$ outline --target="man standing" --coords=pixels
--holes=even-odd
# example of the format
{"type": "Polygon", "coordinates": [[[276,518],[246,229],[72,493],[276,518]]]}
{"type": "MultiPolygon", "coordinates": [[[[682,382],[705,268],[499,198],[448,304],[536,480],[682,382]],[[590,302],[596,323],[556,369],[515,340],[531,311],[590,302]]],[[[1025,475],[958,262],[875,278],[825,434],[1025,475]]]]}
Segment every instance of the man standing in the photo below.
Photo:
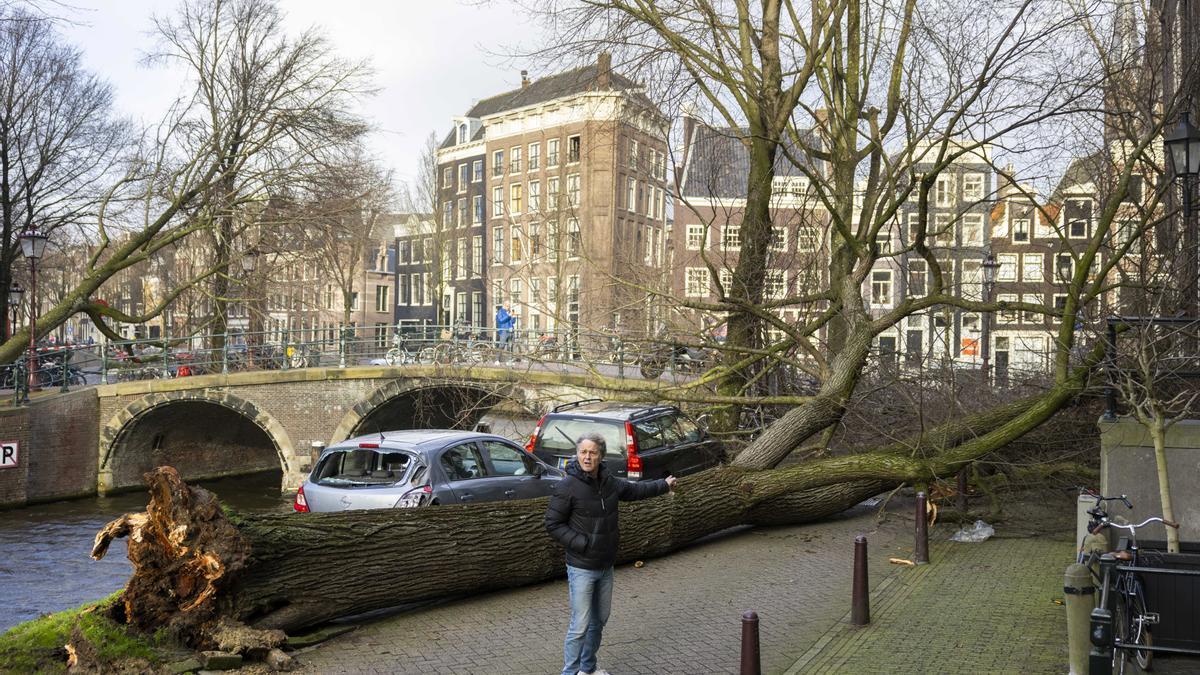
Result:
{"type": "Polygon", "coordinates": [[[607,671],[596,670],[597,653],[610,610],[613,584],[613,567],[619,543],[618,502],[645,499],[664,494],[674,489],[676,480],[672,475],[663,480],[632,482],[613,476],[602,463],[607,444],[598,432],[584,435],[577,443],[577,455],[567,463],[566,475],[556,487],[545,516],[546,529],[566,550],[571,619],[564,643],[564,675],[608,675],[607,671]]]}
{"type": "MultiPolygon", "coordinates": [[[[497,330],[498,353],[504,351],[511,351],[512,333],[515,322],[515,318],[508,310],[507,305],[499,303],[496,307],[495,323],[497,330]]],[[[496,362],[500,364],[499,354],[496,362]]]]}

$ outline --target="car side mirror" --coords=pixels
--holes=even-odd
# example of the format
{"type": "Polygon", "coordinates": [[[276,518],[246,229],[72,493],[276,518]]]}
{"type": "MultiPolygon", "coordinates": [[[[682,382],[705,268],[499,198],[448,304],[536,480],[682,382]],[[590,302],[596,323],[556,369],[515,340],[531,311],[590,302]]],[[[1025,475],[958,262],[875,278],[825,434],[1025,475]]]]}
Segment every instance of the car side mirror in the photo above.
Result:
{"type": "Polygon", "coordinates": [[[534,463],[532,471],[532,475],[536,478],[540,478],[545,473],[545,469],[541,463],[534,463]]]}

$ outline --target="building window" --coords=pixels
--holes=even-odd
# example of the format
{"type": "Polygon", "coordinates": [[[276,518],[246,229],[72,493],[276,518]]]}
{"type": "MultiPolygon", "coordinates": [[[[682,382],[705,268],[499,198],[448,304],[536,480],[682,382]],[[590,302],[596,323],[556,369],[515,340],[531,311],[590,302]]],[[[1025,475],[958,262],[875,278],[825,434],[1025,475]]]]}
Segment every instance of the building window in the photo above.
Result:
{"type": "Polygon", "coordinates": [[[982,298],[982,273],[981,260],[962,260],[962,286],[961,293],[964,299],[974,301],[980,301],[982,298]]]}
{"type": "Polygon", "coordinates": [[[493,244],[492,261],[493,266],[504,262],[504,227],[498,226],[492,228],[492,246],[493,244]]]}
{"type": "Polygon", "coordinates": [[[996,280],[1002,282],[1012,282],[1017,280],[1017,273],[1018,259],[1016,254],[1001,254],[996,257],[1000,265],[997,274],[996,280]]]}
{"type": "Polygon", "coordinates": [[[890,305],[892,300],[892,281],[893,275],[891,270],[876,270],[872,272],[871,291],[871,304],[877,306],[890,305]]]}
{"type": "Polygon", "coordinates": [[[707,297],[709,288],[709,270],[706,268],[689,267],[685,269],[685,295],[689,297],[707,297]]]}
{"type": "Polygon", "coordinates": [[[458,130],[458,144],[464,144],[468,142],[468,125],[464,123],[459,125],[458,130]]]}
{"type": "Polygon", "coordinates": [[[464,163],[458,165],[459,182],[456,190],[460,193],[466,192],[469,181],[469,174],[470,168],[468,164],[464,163]]]}
{"type": "Polygon", "coordinates": [[[772,227],[770,247],[770,250],[776,252],[787,252],[787,242],[788,228],[785,226],[777,225],[772,227]]]}
{"type": "Polygon", "coordinates": [[[409,264],[411,257],[411,248],[412,242],[409,240],[404,240],[400,242],[398,252],[398,264],[404,265],[409,264]]]}
{"type": "Polygon", "coordinates": [[[935,186],[935,204],[939,207],[949,207],[955,205],[954,192],[954,175],[943,174],[936,179],[935,186]]]}
{"type": "Polygon", "coordinates": [[[375,288],[375,312],[390,312],[391,310],[389,299],[389,295],[390,287],[385,285],[377,285],[375,288]]]}
{"type": "Polygon", "coordinates": [[[351,293],[351,309],[356,311],[360,309],[360,299],[358,290],[351,293]]]}
{"type": "Polygon", "coordinates": [[[528,147],[528,169],[531,171],[539,169],[540,165],[540,143],[531,143],[528,147]]]}
{"type": "Polygon", "coordinates": [[[467,240],[464,238],[459,238],[456,243],[456,253],[455,278],[459,280],[466,279],[468,274],[467,269],[467,240]]]}
{"type": "Polygon", "coordinates": [[[472,215],[471,226],[482,224],[484,220],[484,204],[482,195],[476,195],[472,197],[472,215]]]}
{"type": "Polygon", "coordinates": [[[963,245],[972,246],[981,246],[983,242],[983,214],[964,214],[962,217],[962,241],[963,245]]]}
{"type": "Polygon", "coordinates": [[[984,196],[984,178],[983,174],[977,173],[968,173],[963,176],[963,197],[966,202],[977,202],[982,200],[984,196]]]}
{"type": "Polygon", "coordinates": [[[472,237],[472,257],[471,274],[472,278],[480,278],[482,273],[484,249],[483,239],[483,235],[476,235],[472,237]]]}
{"type": "Polygon", "coordinates": [[[424,291],[423,297],[424,299],[424,305],[429,306],[433,305],[433,296],[434,288],[431,282],[431,275],[428,271],[422,274],[421,285],[424,291]]]}
{"type": "Polygon", "coordinates": [[[1068,253],[1060,253],[1056,256],[1054,276],[1059,283],[1070,283],[1075,274],[1075,261],[1072,255],[1068,253]]]}
{"type": "Polygon", "coordinates": [[[909,270],[908,277],[907,297],[917,297],[924,296],[927,292],[927,280],[928,272],[926,260],[910,260],[908,263],[909,270]]]}
{"type": "Polygon", "coordinates": [[[1042,282],[1044,279],[1044,258],[1042,253],[1027,253],[1022,255],[1022,281],[1029,282],[1042,282]]]}
{"type": "Polygon", "coordinates": [[[547,166],[552,167],[559,165],[559,139],[551,139],[547,141],[547,166]]]}
{"type": "Polygon", "coordinates": [[[503,188],[499,186],[493,187],[493,202],[492,206],[493,212],[493,217],[501,217],[504,212],[504,203],[503,188]]]}
{"type": "Polygon", "coordinates": [[[493,152],[492,173],[493,176],[500,176],[504,174],[504,150],[497,150],[493,152]]]}
{"type": "Polygon", "coordinates": [[[816,228],[805,226],[798,227],[797,238],[797,250],[801,252],[812,252],[817,250],[818,244],[818,232],[816,228]]]}
{"type": "Polygon", "coordinates": [[[1071,238],[1086,238],[1088,228],[1086,219],[1074,219],[1069,221],[1068,230],[1068,236],[1071,238]]]}
{"type": "MultiPolygon", "coordinates": [[[[997,323],[1004,324],[1009,324],[1016,323],[1018,318],[1018,312],[1011,310],[997,312],[997,323]]],[[[1017,302],[1018,296],[1014,294],[999,294],[997,297],[997,303],[1013,303],[1017,302]]]]}
{"type": "Polygon", "coordinates": [[[726,267],[723,267],[718,270],[718,278],[720,286],[719,292],[727,296],[731,291],[733,283],[733,271],[726,267]]]}
{"type": "Polygon", "coordinates": [[[735,251],[740,249],[740,225],[723,225],[721,229],[722,251],[735,251]]]}
{"type": "Polygon", "coordinates": [[[569,258],[576,258],[580,255],[581,247],[581,233],[578,219],[573,218],[568,221],[567,244],[567,252],[569,258]]]}
{"type": "Polygon", "coordinates": [[[557,210],[560,206],[559,198],[560,194],[560,179],[556,177],[548,178],[546,208],[552,210],[557,210]]]}
{"type": "MultiPolygon", "coordinates": [[[[881,229],[876,233],[875,242],[877,254],[882,256],[891,254],[892,250],[892,240],[890,231],[881,229]]],[[[801,228],[801,232],[810,228],[801,228]]]]}
{"type": "Polygon", "coordinates": [[[410,275],[411,296],[410,305],[417,305],[428,304],[425,298],[424,283],[424,276],[420,273],[410,275]]]}
{"type": "Polygon", "coordinates": [[[625,207],[627,211],[635,211],[636,189],[636,180],[632,177],[628,177],[626,180],[626,190],[625,207]]]}
{"type": "Polygon", "coordinates": [[[510,170],[514,173],[519,173],[522,169],[522,149],[519,145],[510,149],[510,170]]]}
{"type": "Polygon", "coordinates": [[[537,260],[541,255],[541,224],[536,222],[529,225],[529,251],[531,260],[537,260]]]}
{"type": "Polygon", "coordinates": [[[454,205],[453,201],[446,201],[443,205],[442,221],[443,229],[449,229],[453,226],[454,220],[454,205]]]}
{"type": "Polygon", "coordinates": [[[509,212],[514,215],[522,213],[523,201],[523,185],[518,183],[510,185],[510,191],[509,212]]]}
{"type": "Polygon", "coordinates": [[[403,274],[398,276],[397,301],[397,306],[406,306],[410,305],[411,291],[411,281],[409,275],[403,274]]]}
{"type": "Polygon", "coordinates": [[[472,182],[475,183],[482,182],[484,177],[483,160],[474,160],[472,164],[472,182]]]}
{"type": "Polygon", "coordinates": [[[554,262],[558,260],[558,250],[560,245],[559,236],[559,226],[557,221],[550,221],[547,226],[547,251],[549,261],[554,262]]]}
{"type": "Polygon", "coordinates": [[[542,280],[539,278],[532,278],[529,280],[530,292],[529,300],[531,305],[540,306],[542,302],[542,280]]]}
{"type": "Polygon", "coordinates": [[[540,211],[541,207],[540,181],[531,181],[529,184],[529,208],[530,212],[535,212],[540,211]]]}
{"type": "Polygon", "coordinates": [[[567,141],[567,163],[574,163],[580,161],[581,149],[581,141],[580,136],[576,135],[568,138],[567,141]]]}
{"type": "Polygon", "coordinates": [[[577,208],[580,204],[580,178],[579,174],[572,174],[567,177],[567,192],[568,206],[572,208],[577,208]]]}
{"type": "Polygon", "coordinates": [[[1030,242],[1030,221],[1027,219],[1014,219],[1012,227],[1012,241],[1016,243],[1030,242]]]}
{"type": "Polygon", "coordinates": [[[701,250],[705,248],[707,233],[706,225],[701,224],[686,224],[685,246],[689,250],[701,250]]]}
{"type": "Polygon", "coordinates": [[[935,245],[944,246],[953,246],[954,242],[954,229],[950,214],[941,213],[934,216],[934,230],[932,234],[932,238],[935,245]]]}
{"type": "MultiPolygon", "coordinates": [[[[1042,321],[1042,313],[1031,310],[1027,310],[1022,313],[1022,321],[1025,323],[1038,323],[1042,321]]],[[[1042,305],[1043,299],[1037,295],[1029,294],[1022,294],[1020,302],[1035,305],[1042,305]]]]}
{"type": "Polygon", "coordinates": [[[467,224],[467,220],[470,216],[470,215],[467,209],[467,203],[465,198],[459,198],[457,205],[457,227],[465,227],[467,224]]]}
{"type": "Polygon", "coordinates": [[[516,305],[520,305],[524,303],[523,294],[522,280],[514,278],[510,280],[510,302],[516,305]]]}
{"type": "Polygon", "coordinates": [[[485,313],[483,292],[479,291],[475,291],[471,293],[472,303],[472,325],[476,327],[483,327],[485,320],[485,313]]]}
{"type": "Polygon", "coordinates": [[[784,270],[776,269],[768,269],[765,274],[763,291],[766,298],[776,300],[782,299],[786,297],[787,290],[786,283],[786,274],[784,270]]]}
{"type": "Polygon", "coordinates": [[[628,167],[633,170],[638,169],[639,149],[639,142],[635,139],[630,139],[628,146],[628,167]]]}
{"type": "Polygon", "coordinates": [[[511,261],[516,262],[522,260],[524,251],[523,238],[523,234],[519,226],[513,225],[511,229],[511,240],[510,251],[511,261]]]}
{"type": "Polygon", "coordinates": [[[1067,302],[1068,296],[1063,294],[1054,294],[1052,297],[1052,308],[1060,314],[1052,319],[1056,324],[1062,321],[1061,313],[1065,311],[1067,302]]]}
{"type": "Polygon", "coordinates": [[[467,307],[468,297],[466,292],[457,292],[455,296],[456,302],[455,306],[456,312],[456,321],[461,320],[465,323],[467,316],[467,307]]]}
{"type": "Polygon", "coordinates": [[[448,188],[452,187],[453,183],[453,167],[448,166],[443,168],[442,177],[443,175],[442,186],[444,188],[448,188]]]}

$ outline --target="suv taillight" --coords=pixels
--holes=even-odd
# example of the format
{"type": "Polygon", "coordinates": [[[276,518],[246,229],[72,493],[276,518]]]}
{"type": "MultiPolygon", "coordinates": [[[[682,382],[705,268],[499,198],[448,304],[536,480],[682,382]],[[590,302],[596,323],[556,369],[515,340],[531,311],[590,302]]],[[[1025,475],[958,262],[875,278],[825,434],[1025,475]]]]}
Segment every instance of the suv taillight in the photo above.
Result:
{"type": "Polygon", "coordinates": [[[309,508],[305,499],[303,484],[299,488],[294,500],[293,507],[294,511],[304,513],[309,512],[309,508]]]}
{"type": "Polygon", "coordinates": [[[535,428],[525,446],[526,452],[533,454],[538,436],[542,425],[546,419],[546,415],[543,415],[539,420],[535,428]]]}
{"type": "Polygon", "coordinates": [[[625,424],[626,441],[627,463],[626,467],[628,479],[635,480],[641,479],[642,475],[642,462],[638,454],[635,436],[632,423],[628,421],[625,424]]]}

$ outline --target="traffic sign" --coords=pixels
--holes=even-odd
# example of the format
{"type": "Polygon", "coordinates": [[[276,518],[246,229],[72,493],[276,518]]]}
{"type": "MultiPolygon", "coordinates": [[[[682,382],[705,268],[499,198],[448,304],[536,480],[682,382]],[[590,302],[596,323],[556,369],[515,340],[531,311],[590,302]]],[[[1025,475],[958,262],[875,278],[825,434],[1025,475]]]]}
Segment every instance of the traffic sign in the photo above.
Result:
{"type": "Polygon", "coordinates": [[[14,468],[18,466],[18,441],[0,441],[0,469],[9,468],[14,468]]]}

